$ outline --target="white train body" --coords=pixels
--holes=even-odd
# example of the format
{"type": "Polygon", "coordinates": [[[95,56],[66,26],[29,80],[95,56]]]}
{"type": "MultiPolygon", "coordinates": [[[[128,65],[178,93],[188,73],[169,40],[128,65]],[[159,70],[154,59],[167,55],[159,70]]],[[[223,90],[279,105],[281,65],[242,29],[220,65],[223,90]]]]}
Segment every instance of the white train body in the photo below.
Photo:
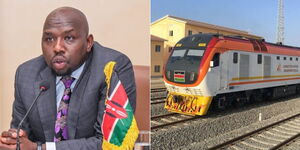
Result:
{"type": "MultiPolygon", "coordinates": [[[[199,45],[206,46],[204,51],[199,61],[201,61],[198,72],[194,69],[194,71],[189,71],[189,64],[183,67],[171,66],[177,62],[169,60],[166,66],[165,75],[165,85],[170,94],[169,97],[169,103],[166,103],[166,108],[171,111],[188,114],[197,115],[205,115],[212,100],[217,96],[231,95],[235,93],[248,99],[258,93],[253,92],[253,91],[269,89],[275,87],[287,87],[285,88],[276,88],[271,91],[259,93],[276,96],[276,95],[291,89],[292,91],[299,90],[300,78],[300,70],[299,66],[300,58],[300,49],[298,48],[277,45],[254,40],[239,39],[228,37],[212,36],[210,40],[197,42],[195,47],[192,42],[184,44],[187,40],[178,41],[174,51],[185,49],[186,51],[183,57],[189,54],[189,45],[193,51],[190,56],[196,55],[194,48],[198,45],[201,50],[204,49],[199,45]],[[181,111],[176,108],[182,105],[186,105],[184,98],[178,99],[183,102],[177,104],[175,103],[170,104],[171,99],[177,98],[176,96],[184,97],[185,96],[192,96],[199,101],[205,97],[207,102],[199,102],[198,110],[202,109],[202,112],[181,111]],[[192,82],[193,78],[197,73],[197,79],[192,82]],[[291,87],[287,85],[296,85],[291,87]]],[[[195,61],[195,59],[190,58],[181,62],[186,62],[189,60],[195,61]]],[[[185,107],[193,107],[191,104],[185,107]]],[[[233,96],[235,99],[240,96],[233,96]]],[[[204,35],[194,35],[195,37],[204,35]]],[[[186,37],[191,39],[194,37],[186,37]]],[[[190,63],[191,67],[194,63],[190,63]]],[[[218,105],[221,105],[221,101],[218,105]]]]}

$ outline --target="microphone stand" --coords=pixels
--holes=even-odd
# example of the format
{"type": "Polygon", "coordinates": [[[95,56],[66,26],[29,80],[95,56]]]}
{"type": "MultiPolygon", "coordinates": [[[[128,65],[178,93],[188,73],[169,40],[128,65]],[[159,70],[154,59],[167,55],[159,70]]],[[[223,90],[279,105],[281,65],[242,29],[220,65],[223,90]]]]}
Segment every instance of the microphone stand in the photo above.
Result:
{"type": "Polygon", "coordinates": [[[47,90],[47,88],[43,86],[42,87],[41,85],[40,90],[37,96],[34,100],[32,104],[31,105],[23,118],[20,122],[17,129],[17,145],[16,150],[20,150],[20,141],[19,132],[22,125],[22,124],[27,117],[29,113],[30,113],[33,106],[34,105],[41,94],[42,92],[47,90]]]}

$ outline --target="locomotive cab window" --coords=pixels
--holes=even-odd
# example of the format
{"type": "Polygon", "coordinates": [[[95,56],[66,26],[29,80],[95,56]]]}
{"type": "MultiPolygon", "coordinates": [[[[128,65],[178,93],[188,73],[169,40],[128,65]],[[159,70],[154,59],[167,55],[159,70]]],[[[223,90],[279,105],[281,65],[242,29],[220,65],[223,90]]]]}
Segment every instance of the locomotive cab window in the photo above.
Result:
{"type": "Polygon", "coordinates": [[[184,55],[186,52],[185,48],[184,50],[175,50],[172,55],[172,57],[184,57],[184,55]]]}
{"type": "Polygon", "coordinates": [[[210,62],[212,62],[211,67],[215,67],[219,66],[220,58],[220,53],[216,53],[213,57],[212,61],[210,62]]]}
{"type": "Polygon", "coordinates": [[[262,64],[262,56],[263,55],[259,54],[257,56],[257,62],[258,64],[262,64]]]}
{"type": "Polygon", "coordinates": [[[188,56],[203,56],[204,51],[203,50],[199,50],[189,49],[187,55],[188,56]]]}
{"type": "Polygon", "coordinates": [[[234,64],[238,63],[238,53],[234,52],[236,53],[233,53],[233,62],[234,64]]]}
{"type": "Polygon", "coordinates": [[[193,63],[196,61],[202,60],[201,59],[204,53],[204,50],[198,49],[175,49],[172,54],[171,59],[172,60],[186,60],[193,63]]]}
{"type": "Polygon", "coordinates": [[[277,60],[280,60],[280,56],[277,56],[277,60]]]}

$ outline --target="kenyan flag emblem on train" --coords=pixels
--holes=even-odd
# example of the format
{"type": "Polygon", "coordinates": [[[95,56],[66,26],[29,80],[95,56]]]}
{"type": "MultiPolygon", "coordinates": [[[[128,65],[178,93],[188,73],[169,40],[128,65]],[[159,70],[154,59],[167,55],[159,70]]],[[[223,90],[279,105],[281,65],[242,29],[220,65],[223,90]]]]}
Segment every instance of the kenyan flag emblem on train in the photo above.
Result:
{"type": "Polygon", "coordinates": [[[177,82],[185,82],[185,71],[174,71],[174,81],[177,82]]]}

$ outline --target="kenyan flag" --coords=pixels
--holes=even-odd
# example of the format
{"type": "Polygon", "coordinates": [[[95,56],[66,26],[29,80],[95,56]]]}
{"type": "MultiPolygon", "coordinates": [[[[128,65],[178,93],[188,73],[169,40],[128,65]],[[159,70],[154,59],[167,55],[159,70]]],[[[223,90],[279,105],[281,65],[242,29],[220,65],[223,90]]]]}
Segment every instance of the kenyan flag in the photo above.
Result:
{"type": "Polygon", "coordinates": [[[106,76],[107,88],[107,92],[106,107],[105,112],[103,118],[102,126],[103,140],[102,148],[105,150],[114,150],[123,149],[121,150],[133,149],[134,145],[139,133],[136,122],[134,117],[133,110],[130,104],[125,90],[121,82],[118,78],[117,73],[113,71],[114,66],[116,62],[109,62],[105,67],[104,71],[106,76]]]}
{"type": "Polygon", "coordinates": [[[174,71],[174,81],[177,82],[185,82],[185,72],[183,71],[174,71]]]}

